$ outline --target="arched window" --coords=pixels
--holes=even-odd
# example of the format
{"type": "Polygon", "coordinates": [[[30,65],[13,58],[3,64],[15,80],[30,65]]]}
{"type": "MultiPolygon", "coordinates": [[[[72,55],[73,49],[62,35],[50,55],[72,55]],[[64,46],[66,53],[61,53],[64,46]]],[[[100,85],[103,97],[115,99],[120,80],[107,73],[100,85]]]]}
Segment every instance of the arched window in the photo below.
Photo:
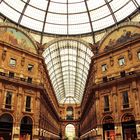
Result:
{"type": "Polygon", "coordinates": [[[65,135],[68,139],[69,140],[73,140],[75,137],[75,129],[74,125],[70,124],[68,124],[65,129],[65,135]]]}

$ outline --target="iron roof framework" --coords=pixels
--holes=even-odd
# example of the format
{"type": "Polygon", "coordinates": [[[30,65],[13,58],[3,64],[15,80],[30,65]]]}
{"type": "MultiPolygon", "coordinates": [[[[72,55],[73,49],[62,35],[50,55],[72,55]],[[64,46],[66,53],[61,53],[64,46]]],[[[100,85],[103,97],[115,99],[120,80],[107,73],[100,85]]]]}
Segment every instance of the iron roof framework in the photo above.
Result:
{"type": "Polygon", "coordinates": [[[125,19],[126,18],[134,12],[138,11],[140,4],[140,0],[97,0],[99,1],[93,0],[74,0],[76,1],[68,0],[42,0],[41,2],[36,0],[1,0],[0,3],[0,13],[4,15],[19,25],[29,28],[29,29],[37,31],[41,33],[41,43],[43,38],[44,33],[50,34],[61,35],[79,35],[89,33],[93,36],[93,43],[95,42],[94,35],[94,33],[100,30],[104,29],[113,25],[117,25],[120,21],[125,19]]]}
{"type": "Polygon", "coordinates": [[[48,47],[46,49],[43,54],[45,60],[52,84],[54,88],[57,99],[60,104],[79,104],[81,103],[84,91],[88,73],[91,60],[91,58],[93,55],[91,48],[80,42],[75,40],[69,40],[66,39],[59,41],[52,44],[48,47]]]}

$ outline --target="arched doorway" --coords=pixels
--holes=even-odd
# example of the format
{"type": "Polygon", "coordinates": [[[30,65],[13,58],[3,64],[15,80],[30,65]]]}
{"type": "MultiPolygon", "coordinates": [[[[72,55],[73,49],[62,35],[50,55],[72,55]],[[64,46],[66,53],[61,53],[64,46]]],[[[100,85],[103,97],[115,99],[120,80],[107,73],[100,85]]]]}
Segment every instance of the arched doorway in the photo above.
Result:
{"type": "Polygon", "coordinates": [[[66,115],[67,119],[68,120],[73,120],[73,107],[69,106],[68,108],[67,106],[67,117],[66,115]]]}
{"type": "Polygon", "coordinates": [[[65,135],[68,140],[73,140],[75,137],[75,129],[74,125],[70,124],[68,124],[65,128],[65,135]]]}
{"type": "Polygon", "coordinates": [[[30,117],[26,116],[22,118],[20,128],[20,140],[32,140],[32,124],[33,126],[32,119],[30,117]]]}
{"type": "Polygon", "coordinates": [[[123,140],[133,140],[137,138],[136,128],[135,117],[131,114],[128,113],[126,114],[122,117],[122,128],[123,136],[123,140]]]}
{"type": "Polygon", "coordinates": [[[4,114],[0,116],[0,138],[3,138],[5,140],[11,140],[12,139],[12,135],[13,121],[13,117],[9,114],[4,114]]]}
{"type": "Polygon", "coordinates": [[[110,116],[106,116],[103,120],[103,134],[104,140],[115,140],[115,134],[114,125],[114,121],[112,117],[110,116]]]}

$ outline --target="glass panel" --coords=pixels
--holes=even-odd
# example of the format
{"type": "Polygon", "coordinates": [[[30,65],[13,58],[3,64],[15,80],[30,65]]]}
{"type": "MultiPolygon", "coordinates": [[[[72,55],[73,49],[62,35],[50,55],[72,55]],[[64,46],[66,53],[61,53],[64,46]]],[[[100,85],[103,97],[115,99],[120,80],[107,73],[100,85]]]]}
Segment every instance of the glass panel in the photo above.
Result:
{"type": "Polygon", "coordinates": [[[5,16],[9,18],[13,21],[18,22],[18,20],[20,16],[20,14],[16,11],[8,6],[8,5],[3,2],[1,2],[0,7],[0,13],[4,13],[2,14],[7,15],[5,16]]]}
{"type": "Polygon", "coordinates": [[[114,24],[114,20],[113,20],[112,16],[107,16],[109,17],[106,17],[102,19],[101,19],[98,21],[96,21],[92,23],[94,30],[95,31],[100,30],[109,26],[110,26],[114,24]]]}
{"type": "Polygon", "coordinates": [[[123,19],[129,15],[135,10],[136,10],[136,8],[132,1],[130,1],[130,2],[118,11],[115,13],[115,15],[117,19],[117,21],[119,21],[123,19]]]}
{"type": "Polygon", "coordinates": [[[103,29],[117,23],[113,21],[113,19],[111,14],[115,13],[114,14],[118,22],[124,19],[138,9],[140,2],[140,0],[130,1],[132,0],[96,0],[98,1],[92,0],[87,0],[87,8],[84,0],[76,0],[72,1],[60,0],[51,0],[48,8],[48,0],[41,0],[41,2],[37,0],[29,0],[31,1],[23,0],[3,0],[0,4],[0,12],[8,18],[17,23],[29,28],[37,31],[42,32],[43,26],[45,22],[45,28],[44,33],[54,34],[67,35],[91,33],[92,32],[88,15],[87,10],[89,10],[91,21],[93,24],[93,30],[96,31],[103,29]],[[108,6],[107,5],[107,1],[113,11],[113,13],[111,13],[108,6]],[[23,16],[21,15],[24,15],[21,23],[19,23],[19,18],[23,16]],[[47,17],[46,22],[44,17],[47,12],[47,17]],[[24,6],[25,10],[24,12],[24,6]],[[27,6],[26,8],[25,5],[27,6]]]}
{"type": "Polygon", "coordinates": [[[31,96],[26,96],[26,105],[25,110],[30,112],[31,110],[31,96]]]}
{"type": "Polygon", "coordinates": [[[79,14],[69,15],[69,24],[76,24],[89,22],[89,18],[87,13],[81,13],[83,14],[79,14]]]}
{"type": "Polygon", "coordinates": [[[12,92],[8,91],[7,91],[6,95],[5,104],[5,108],[11,109],[12,101],[12,92]]]}
{"type": "Polygon", "coordinates": [[[21,21],[21,25],[28,27],[35,30],[38,29],[36,30],[42,31],[43,23],[43,22],[38,21],[25,16],[24,15],[21,21]]]}
{"type": "Polygon", "coordinates": [[[102,72],[108,71],[107,70],[107,66],[108,65],[104,64],[102,66],[102,72]]]}
{"type": "Polygon", "coordinates": [[[65,13],[66,15],[67,11],[67,5],[65,4],[60,3],[62,4],[60,4],[52,2],[51,1],[49,8],[50,13],[51,12],[58,13],[65,13]]]}
{"type": "Polygon", "coordinates": [[[7,2],[11,7],[16,8],[17,11],[22,12],[23,8],[24,8],[25,4],[23,1],[19,0],[6,0],[6,4],[7,2]]]}
{"type": "Polygon", "coordinates": [[[27,6],[27,7],[24,14],[25,14],[25,15],[37,20],[44,21],[45,13],[45,12],[37,9],[30,6],[27,6]]]}
{"type": "Polygon", "coordinates": [[[41,2],[38,0],[30,0],[29,4],[35,7],[40,9],[45,10],[47,9],[48,1],[46,0],[41,0],[41,2]]]}
{"type": "Polygon", "coordinates": [[[15,67],[16,65],[16,59],[12,58],[11,57],[9,64],[11,65],[9,66],[15,67]]]}
{"type": "Polygon", "coordinates": [[[91,50],[79,42],[77,42],[73,40],[66,40],[55,43],[51,45],[47,48],[50,52],[50,55],[45,55],[48,54],[47,51],[44,51],[43,57],[44,55],[45,59],[49,59],[50,63],[47,63],[47,67],[51,73],[49,72],[55,91],[59,103],[80,103],[81,99],[83,95],[85,85],[88,73],[89,66],[90,62],[87,62],[92,56],[91,50]],[[57,45],[58,45],[59,43],[60,53],[59,50],[57,45]],[[80,47],[80,49],[79,50],[78,47],[78,43],[80,47]],[[88,56],[87,51],[90,55],[88,56]],[[55,66],[54,61],[54,59],[56,64],[55,66]],[[57,60],[52,58],[57,58],[57,60]],[[78,51],[77,53],[77,49],[78,49],[78,51]],[[88,58],[88,60],[85,59],[88,58]],[[76,99],[77,97],[77,101],[76,99]]]}
{"type": "Polygon", "coordinates": [[[110,5],[113,11],[115,11],[121,8],[122,8],[123,5],[127,5],[125,4],[128,3],[129,0],[120,0],[122,1],[118,0],[114,0],[116,1],[112,1],[111,0],[110,5]]]}
{"type": "Polygon", "coordinates": [[[80,3],[68,4],[68,12],[71,13],[75,13],[86,12],[86,9],[85,2],[82,2],[80,3]]]}
{"type": "Polygon", "coordinates": [[[118,60],[119,62],[120,67],[121,66],[125,65],[125,61],[124,57],[123,57],[118,60]]]}
{"type": "Polygon", "coordinates": [[[78,34],[82,33],[82,34],[91,32],[91,27],[89,23],[85,24],[81,24],[73,25],[69,25],[69,34],[78,34]]]}
{"type": "Polygon", "coordinates": [[[67,1],[68,0],[60,0],[62,1],[58,0],[51,0],[52,2],[65,3],[66,5],[67,1]]]}
{"type": "Polygon", "coordinates": [[[88,0],[87,2],[89,10],[91,10],[101,6],[105,4],[105,0],[100,0],[96,1],[94,0],[88,0]]]}
{"type": "Polygon", "coordinates": [[[63,24],[67,24],[67,15],[56,14],[48,13],[47,16],[46,22],[56,24],[61,24],[59,25],[63,24]]]}
{"type": "Polygon", "coordinates": [[[100,8],[92,11],[90,13],[92,22],[93,21],[95,21],[102,18],[111,14],[107,6],[104,6],[100,8]]]}
{"type": "Polygon", "coordinates": [[[107,95],[105,96],[104,97],[104,111],[109,111],[109,96],[107,95]]]}
{"type": "Polygon", "coordinates": [[[137,54],[139,61],[140,59],[140,52],[138,52],[137,54]]]}
{"type": "Polygon", "coordinates": [[[50,24],[46,23],[45,25],[45,29],[44,32],[55,34],[57,33],[62,34],[67,34],[67,26],[65,25],[60,25],[50,24]]]}

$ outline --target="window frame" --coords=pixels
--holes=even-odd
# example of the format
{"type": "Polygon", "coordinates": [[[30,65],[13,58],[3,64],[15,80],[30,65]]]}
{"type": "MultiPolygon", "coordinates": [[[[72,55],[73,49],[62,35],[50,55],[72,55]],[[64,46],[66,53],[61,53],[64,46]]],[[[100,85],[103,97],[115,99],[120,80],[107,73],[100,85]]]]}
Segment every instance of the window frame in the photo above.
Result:
{"type": "Polygon", "coordinates": [[[102,64],[101,66],[102,72],[106,72],[108,69],[107,68],[107,64],[102,64]]]}
{"type": "Polygon", "coordinates": [[[12,104],[13,92],[11,91],[6,91],[5,100],[4,104],[6,109],[12,109],[12,104]],[[9,101],[8,97],[9,98],[8,96],[7,98],[8,94],[10,94],[10,101],[9,101]]]}
{"type": "Polygon", "coordinates": [[[125,57],[123,56],[119,58],[118,58],[118,64],[119,64],[119,66],[123,66],[126,65],[125,57]],[[124,62],[123,63],[121,62],[121,60],[124,60],[124,62]],[[121,62],[121,63],[120,63],[121,62]],[[121,64],[122,63],[122,64],[121,64]]]}
{"type": "Polygon", "coordinates": [[[34,67],[34,65],[32,64],[28,64],[27,68],[28,72],[32,72],[34,67]],[[32,67],[29,67],[30,66],[32,67]],[[30,68],[31,68],[31,69],[30,70],[30,68]]]}
{"type": "Polygon", "coordinates": [[[104,100],[104,112],[109,111],[110,110],[110,106],[109,95],[105,95],[103,96],[104,100]]]}
{"type": "Polygon", "coordinates": [[[122,103],[123,109],[128,108],[129,108],[130,104],[129,97],[129,92],[127,91],[123,91],[122,94],[122,103]],[[126,97],[126,95],[127,95],[127,96],[126,97]]]}
{"type": "Polygon", "coordinates": [[[140,50],[139,52],[138,50],[137,55],[138,60],[140,60],[140,50]]]}
{"type": "Polygon", "coordinates": [[[27,112],[31,112],[31,99],[32,97],[28,95],[27,95],[25,99],[25,111],[27,112]],[[28,103],[27,99],[28,100],[28,97],[31,97],[29,99],[30,99],[28,103]]]}
{"type": "Polygon", "coordinates": [[[15,58],[11,57],[9,63],[10,66],[12,67],[16,67],[17,60],[15,58]],[[12,61],[13,61],[13,62],[12,63],[12,61]],[[14,62],[16,63],[13,63],[14,62]]]}

